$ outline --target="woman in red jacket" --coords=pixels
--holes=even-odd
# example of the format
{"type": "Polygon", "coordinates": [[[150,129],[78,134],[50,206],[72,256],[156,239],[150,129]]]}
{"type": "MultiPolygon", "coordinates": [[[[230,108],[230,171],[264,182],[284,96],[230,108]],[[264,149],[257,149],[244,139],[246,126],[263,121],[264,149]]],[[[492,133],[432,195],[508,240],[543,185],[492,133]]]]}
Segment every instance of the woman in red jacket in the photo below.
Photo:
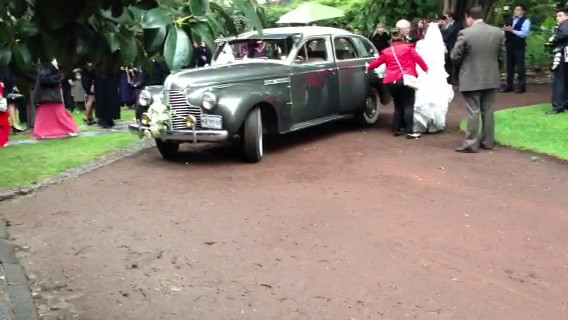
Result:
{"type": "Polygon", "coordinates": [[[413,46],[403,41],[403,36],[398,29],[393,29],[391,33],[392,46],[382,51],[378,59],[374,61],[369,65],[368,70],[371,71],[377,68],[383,64],[386,64],[386,74],[382,82],[388,86],[395,105],[395,110],[393,118],[392,129],[395,136],[398,136],[406,132],[409,139],[416,139],[420,137],[420,133],[415,133],[413,123],[414,115],[415,89],[404,85],[403,80],[403,74],[411,75],[417,77],[416,65],[419,65],[425,72],[429,71],[427,65],[415,50],[413,46]]]}

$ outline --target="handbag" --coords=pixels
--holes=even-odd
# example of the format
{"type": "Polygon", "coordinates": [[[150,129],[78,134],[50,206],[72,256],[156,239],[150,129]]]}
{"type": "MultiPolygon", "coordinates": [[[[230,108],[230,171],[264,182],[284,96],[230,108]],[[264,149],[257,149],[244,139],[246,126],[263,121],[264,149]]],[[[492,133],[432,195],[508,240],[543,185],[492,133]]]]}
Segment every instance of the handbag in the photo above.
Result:
{"type": "Polygon", "coordinates": [[[8,108],[8,106],[7,99],[3,97],[0,97],[0,112],[6,112],[8,108]]]}
{"type": "Polygon", "coordinates": [[[403,84],[408,87],[415,89],[419,89],[420,85],[418,78],[412,75],[405,73],[393,47],[391,47],[394,57],[402,73],[403,77],[403,84]]]}

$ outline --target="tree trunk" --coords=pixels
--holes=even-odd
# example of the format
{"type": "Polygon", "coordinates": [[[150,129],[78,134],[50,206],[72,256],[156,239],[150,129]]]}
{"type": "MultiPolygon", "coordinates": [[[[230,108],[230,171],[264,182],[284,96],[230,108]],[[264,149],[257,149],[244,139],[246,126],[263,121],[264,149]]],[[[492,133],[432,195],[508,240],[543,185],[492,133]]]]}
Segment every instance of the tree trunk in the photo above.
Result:
{"type": "Polygon", "coordinates": [[[444,0],[444,12],[451,12],[455,13],[458,19],[464,19],[466,11],[471,7],[476,5],[480,5],[484,10],[486,19],[490,19],[497,1],[495,0],[444,0]]]}

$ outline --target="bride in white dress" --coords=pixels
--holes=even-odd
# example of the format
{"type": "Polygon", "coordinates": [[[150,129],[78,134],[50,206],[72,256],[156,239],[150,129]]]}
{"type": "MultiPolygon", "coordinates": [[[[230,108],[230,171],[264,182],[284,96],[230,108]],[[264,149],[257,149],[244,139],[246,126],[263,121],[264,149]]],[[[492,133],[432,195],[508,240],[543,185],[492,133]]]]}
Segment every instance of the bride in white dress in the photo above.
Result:
{"type": "Polygon", "coordinates": [[[414,110],[414,131],[423,133],[428,132],[437,132],[445,129],[448,106],[454,96],[454,92],[452,87],[447,81],[448,74],[445,69],[445,54],[446,50],[440,29],[437,23],[430,23],[426,33],[425,38],[417,43],[416,50],[426,63],[429,69],[427,73],[423,72],[420,68],[417,68],[421,85],[417,91],[414,110]]]}

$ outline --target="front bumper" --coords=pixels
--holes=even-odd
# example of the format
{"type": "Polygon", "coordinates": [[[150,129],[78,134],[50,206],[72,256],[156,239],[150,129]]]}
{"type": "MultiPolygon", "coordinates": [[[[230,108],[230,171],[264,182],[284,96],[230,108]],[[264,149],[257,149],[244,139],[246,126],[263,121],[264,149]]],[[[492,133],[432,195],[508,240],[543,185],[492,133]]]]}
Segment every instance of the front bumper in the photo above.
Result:
{"type": "MultiPolygon", "coordinates": [[[[162,140],[166,140],[182,142],[200,143],[201,142],[220,142],[228,140],[229,136],[228,131],[224,130],[178,130],[174,132],[169,132],[159,137],[162,140]]],[[[142,135],[145,127],[139,124],[129,124],[128,128],[131,133],[139,135],[142,135]]]]}

